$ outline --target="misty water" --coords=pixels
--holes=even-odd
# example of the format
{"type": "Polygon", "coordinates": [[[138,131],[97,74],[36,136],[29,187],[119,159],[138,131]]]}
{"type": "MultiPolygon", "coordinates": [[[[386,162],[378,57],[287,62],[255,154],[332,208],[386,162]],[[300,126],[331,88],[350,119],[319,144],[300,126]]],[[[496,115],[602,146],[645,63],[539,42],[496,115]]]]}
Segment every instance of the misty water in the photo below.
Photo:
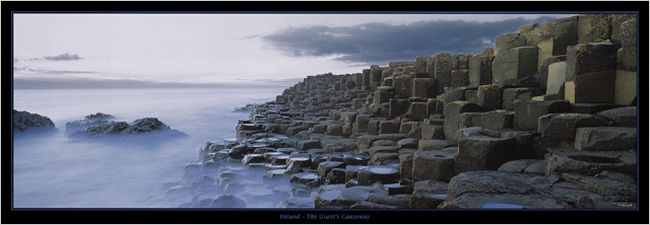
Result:
{"type": "MultiPolygon", "coordinates": [[[[232,112],[234,108],[250,103],[261,103],[272,100],[281,93],[283,88],[204,88],[174,89],[84,89],[14,90],[14,109],[41,114],[52,119],[59,131],[41,135],[22,135],[14,138],[13,207],[63,207],[67,208],[108,207],[177,207],[192,200],[190,196],[173,199],[165,198],[169,188],[180,184],[185,166],[198,160],[198,147],[208,141],[216,141],[235,137],[234,127],[239,119],[248,119],[249,114],[244,112],[232,112]],[[148,139],[150,138],[102,140],[71,138],[64,134],[66,123],[97,112],[113,114],[117,120],[130,122],[142,117],[156,117],[174,129],[187,133],[186,137],[178,138],[148,139]]],[[[287,182],[269,182],[262,179],[263,169],[247,168],[240,163],[224,163],[219,168],[223,171],[233,171],[241,181],[231,194],[246,202],[245,207],[274,207],[280,201],[274,191],[286,189],[287,182]]],[[[210,198],[217,198],[219,193],[213,194],[210,198]]]]}

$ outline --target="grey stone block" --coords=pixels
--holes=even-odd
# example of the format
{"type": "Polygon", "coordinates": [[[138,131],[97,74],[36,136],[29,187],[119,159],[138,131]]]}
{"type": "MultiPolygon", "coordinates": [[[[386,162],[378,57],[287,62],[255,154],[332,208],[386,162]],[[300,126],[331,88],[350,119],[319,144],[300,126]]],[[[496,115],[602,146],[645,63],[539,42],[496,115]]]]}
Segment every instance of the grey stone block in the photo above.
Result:
{"type": "Polygon", "coordinates": [[[637,138],[637,133],[636,128],[624,127],[583,127],[581,128],[577,128],[575,142],[575,148],[579,150],[588,151],[605,151],[628,150],[636,148],[637,138]]]}
{"type": "Polygon", "coordinates": [[[511,80],[531,76],[537,71],[537,46],[526,46],[506,50],[498,54],[495,59],[492,66],[493,72],[492,71],[493,82],[498,83],[503,83],[509,80],[511,80]]]}
{"type": "Polygon", "coordinates": [[[538,119],[539,117],[549,113],[567,113],[571,111],[571,105],[566,101],[523,101],[515,100],[514,121],[514,128],[522,130],[537,130],[538,126],[538,119]]]}
{"type": "Polygon", "coordinates": [[[504,163],[512,160],[517,151],[516,142],[514,139],[506,138],[495,138],[483,136],[469,136],[459,140],[459,150],[454,163],[454,170],[456,174],[469,171],[484,170],[495,170],[501,166],[504,163]]]}
{"type": "Polygon", "coordinates": [[[499,84],[494,84],[490,85],[483,85],[479,86],[477,94],[477,99],[478,103],[477,104],[481,106],[486,111],[498,109],[502,107],[503,90],[503,86],[499,84]]]}
{"type": "Polygon", "coordinates": [[[489,111],[482,114],[481,123],[481,127],[489,129],[509,129],[513,128],[514,112],[510,111],[502,110],[492,110],[494,111],[489,111]]]}
{"type": "Polygon", "coordinates": [[[459,127],[460,114],[464,112],[481,112],[482,108],[478,105],[464,101],[455,101],[448,104],[444,106],[444,133],[446,138],[450,140],[456,140],[455,134],[459,127]]]}

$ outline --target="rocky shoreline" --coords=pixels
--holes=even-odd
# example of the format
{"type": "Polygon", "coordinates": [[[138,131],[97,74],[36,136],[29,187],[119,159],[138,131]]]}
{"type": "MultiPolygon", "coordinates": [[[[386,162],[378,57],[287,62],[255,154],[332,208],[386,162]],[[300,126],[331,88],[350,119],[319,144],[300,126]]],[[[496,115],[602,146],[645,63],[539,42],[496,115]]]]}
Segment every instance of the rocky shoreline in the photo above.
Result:
{"type": "Polygon", "coordinates": [[[636,16],[631,14],[585,14],[539,24],[521,26],[520,31],[497,36],[495,48],[473,53],[437,53],[430,56],[421,56],[410,62],[389,62],[387,66],[374,65],[360,73],[340,75],[326,74],[311,76],[287,89],[272,102],[245,107],[254,109],[250,120],[240,121],[237,130],[238,139],[203,145],[200,150],[202,162],[196,167],[203,170],[222,161],[240,161],[248,166],[266,168],[266,178],[288,176],[292,187],[289,197],[277,207],[360,208],[502,208],[515,209],[538,208],[551,209],[636,208],[636,142],[636,16]]]}

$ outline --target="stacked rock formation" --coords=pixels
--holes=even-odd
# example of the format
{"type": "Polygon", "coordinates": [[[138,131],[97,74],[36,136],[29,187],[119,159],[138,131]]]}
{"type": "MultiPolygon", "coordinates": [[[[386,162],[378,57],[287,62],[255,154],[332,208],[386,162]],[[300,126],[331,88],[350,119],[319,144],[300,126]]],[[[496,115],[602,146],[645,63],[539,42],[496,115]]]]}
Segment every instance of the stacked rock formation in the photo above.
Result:
{"type": "Polygon", "coordinates": [[[636,208],[636,14],[585,14],[534,25],[523,25],[518,32],[499,35],[494,48],[472,53],[441,53],[418,57],[412,62],[390,62],[387,67],[374,65],[360,73],[340,75],[326,74],[311,76],[287,89],[272,102],[257,106],[252,121],[240,121],[238,143],[205,150],[208,162],[220,156],[243,158],[246,163],[272,163],[267,168],[275,174],[290,174],[292,183],[319,188],[315,200],[315,207],[357,208],[636,208]]]}
{"type": "Polygon", "coordinates": [[[70,136],[79,137],[100,136],[124,134],[133,134],[156,133],[166,132],[168,134],[185,136],[185,134],[179,131],[172,129],[157,118],[151,117],[147,117],[135,120],[130,124],[124,121],[115,121],[115,117],[109,114],[101,113],[96,113],[85,116],[83,120],[79,120],[67,122],[65,128],[65,132],[70,136]]]}

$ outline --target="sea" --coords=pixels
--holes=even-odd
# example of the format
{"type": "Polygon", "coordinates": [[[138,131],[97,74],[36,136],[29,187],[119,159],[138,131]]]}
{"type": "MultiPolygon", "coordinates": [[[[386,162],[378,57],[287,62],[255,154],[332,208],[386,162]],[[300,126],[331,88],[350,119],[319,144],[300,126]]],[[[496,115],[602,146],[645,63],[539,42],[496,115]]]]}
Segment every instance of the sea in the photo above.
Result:
{"type": "MultiPolygon", "coordinates": [[[[213,88],[160,88],[138,89],[20,89],[13,92],[13,108],[20,111],[27,111],[49,117],[55,124],[57,131],[45,134],[20,135],[13,138],[12,205],[16,208],[172,208],[190,205],[200,199],[182,198],[169,201],[170,187],[181,185],[185,165],[198,162],[198,148],[208,141],[214,142],[235,137],[235,127],[239,119],[249,119],[250,113],[234,111],[235,107],[240,107],[250,103],[262,103],[274,100],[276,95],[282,94],[283,87],[217,87],[213,88]],[[188,135],[183,137],[166,140],[101,140],[68,137],[65,133],[65,124],[98,112],[114,115],[117,120],[130,122],[136,119],[147,117],[156,117],[172,128],[188,135]]],[[[269,190],[259,190],[263,172],[245,168],[233,168],[233,171],[249,171],[239,173],[247,179],[260,182],[240,182],[236,198],[246,202],[245,208],[274,208],[278,203],[278,199],[268,200],[263,196],[274,196],[269,190]]]]}

